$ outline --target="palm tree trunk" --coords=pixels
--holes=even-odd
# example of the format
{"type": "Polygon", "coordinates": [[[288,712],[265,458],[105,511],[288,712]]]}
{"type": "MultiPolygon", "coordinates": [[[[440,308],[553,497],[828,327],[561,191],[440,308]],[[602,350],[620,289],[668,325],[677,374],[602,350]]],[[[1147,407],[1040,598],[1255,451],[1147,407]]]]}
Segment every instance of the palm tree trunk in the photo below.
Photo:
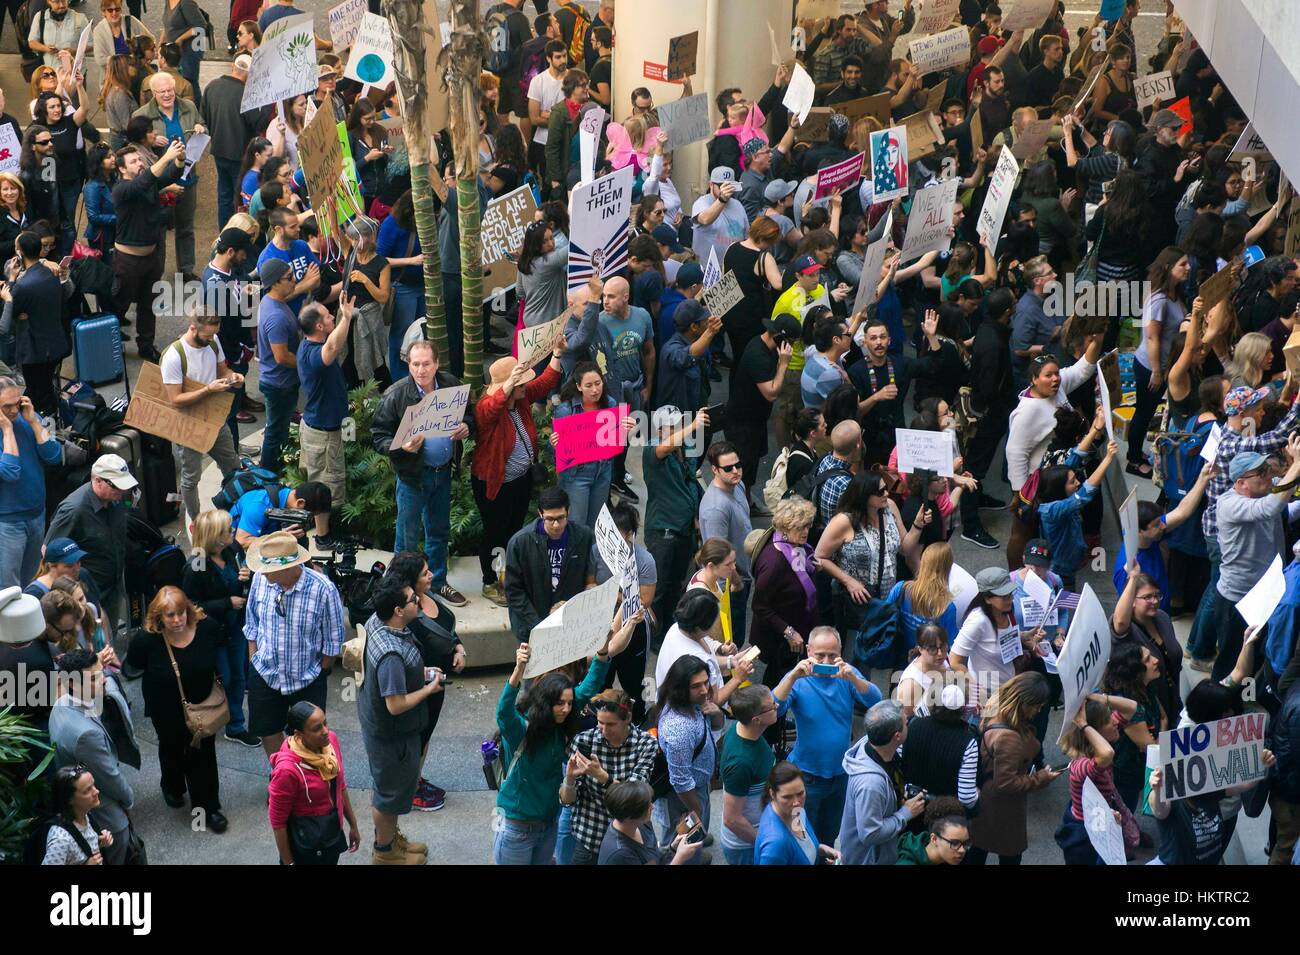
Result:
{"type": "Polygon", "coordinates": [[[483,354],[481,221],[478,197],[478,139],[480,126],[478,106],[479,77],[482,68],[484,47],[478,27],[478,6],[476,0],[451,0],[452,34],[446,61],[450,111],[449,124],[455,161],[460,242],[465,380],[478,390],[483,379],[483,354]]]}

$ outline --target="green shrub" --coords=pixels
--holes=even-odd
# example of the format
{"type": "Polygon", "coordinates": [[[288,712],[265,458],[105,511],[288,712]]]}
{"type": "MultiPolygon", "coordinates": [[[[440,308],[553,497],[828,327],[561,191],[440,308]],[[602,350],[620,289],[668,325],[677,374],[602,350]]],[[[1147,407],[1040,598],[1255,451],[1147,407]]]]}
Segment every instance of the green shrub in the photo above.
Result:
{"type": "Polygon", "coordinates": [[[34,805],[47,788],[40,778],[55,755],[46,734],[32,726],[28,718],[11,712],[9,707],[0,712],[0,864],[22,864],[24,846],[36,813],[34,805]]]}

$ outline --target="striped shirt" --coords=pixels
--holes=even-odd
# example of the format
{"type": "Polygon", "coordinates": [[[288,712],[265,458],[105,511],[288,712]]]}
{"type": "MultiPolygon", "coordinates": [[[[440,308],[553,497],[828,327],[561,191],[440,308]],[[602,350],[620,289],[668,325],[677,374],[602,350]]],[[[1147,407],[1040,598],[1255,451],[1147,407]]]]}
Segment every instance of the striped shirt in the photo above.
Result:
{"type": "MultiPolygon", "coordinates": [[[[655,737],[632,724],[628,737],[622,746],[615,750],[597,727],[579,733],[570,744],[568,752],[569,759],[577,750],[580,743],[589,746],[591,753],[612,780],[619,781],[636,780],[648,783],[659,746],[655,737]]],[[[578,797],[573,807],[571,825],[574,838],[592,853],[598,853],[610,820],[604,799],[608,787],[599,783],[593,777],[584,774],[575,781],[578,797]]]]}
{"type": "Polygon", "coordinates": [[[255,574],[246,607],[245,637],[257,645],[251,664],[269,687],[289,696],[314,682],[321,673],[321,657],[340,656],[345,635],[345,626],[342,601],[333,583],[318,571],[305,566],[299,580],[287,590],[271,582],[262,574],[255,574]]]}
{"type": "Polygon", "coordinates": [[[1227,492],[1234,484],[1229,475],[1228,463],[1237,455],[1248,452],[1271,454],[1285,448],[1290,431],[1295,427],[1300,408],[1300,403],[1293,401],[1286,415],[1273,430],[1262,435],[1248,437],[1226,425],[1222,429],[1221,439],[1216,451],[1214,463],[1217,469],[1206,486],[1204,512],[1202,516],[1202,527],[1206,538],[1217,538],[1217,505],[1219,497],[1227,492]]]}
{"type": "Polygon", "coordinates": [[[834,454],[827,454],[818,464],[816,475],[819,476],[831,468],[839,468],[843,472],[827,479],[818,490],[813,491],[815,502],[819,508],[819,515],[823,526],[829,523],[831,519],[837,512],[840,500],[852,480],[851,466],[849,462],[835,457],[834,454]]]}

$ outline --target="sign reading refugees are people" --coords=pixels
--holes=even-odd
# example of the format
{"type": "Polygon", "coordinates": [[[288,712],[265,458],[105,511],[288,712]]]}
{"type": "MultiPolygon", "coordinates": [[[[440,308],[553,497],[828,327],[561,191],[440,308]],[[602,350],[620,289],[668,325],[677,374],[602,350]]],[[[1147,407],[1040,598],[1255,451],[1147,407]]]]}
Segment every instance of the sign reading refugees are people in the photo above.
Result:
{"type": "Polygon", "coordinates": [[[482,263],[484,272],[483,287],[485,296],[490,297],[513,288],[517,280],[517,260],[528,225],[534,221],[537,210],[535,197],[530,186],[524,185],[513,191],[489,201],[483,213],[481,223],[482,263]]]}
{"type": "Polygon", "coordinates": [[[634,170],[630,165],[589,183],[577,186],[570,195],[570,223],[571,229],[568,262],[568,288],[572,290],[583,287],[594,274],[602,278],[620,271],[627,263],[634,170]]]}

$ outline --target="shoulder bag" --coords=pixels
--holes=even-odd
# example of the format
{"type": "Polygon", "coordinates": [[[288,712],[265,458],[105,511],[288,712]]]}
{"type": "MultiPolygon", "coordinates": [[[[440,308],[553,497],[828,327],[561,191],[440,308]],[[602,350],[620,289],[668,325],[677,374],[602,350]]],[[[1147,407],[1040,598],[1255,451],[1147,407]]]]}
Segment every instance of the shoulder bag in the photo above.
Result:
{"type": "Polygon", "coordinates": [[[881,595],[885,549],[884,520],[892,516],[883,508],[880,514],[878,565],[873,597],[864,605],[856,605],[846,593],[842,597],[846,611],[846,625],[847,635],[855,649],[854,663],[859,669],[890,668],[896,666],[898,625],[904,588],[900,587],[897,597],[891,602],[881,595]]]}
{"type": "Polygon", "coordinates": [[[329,781],[330,799],[330,813],[319,816],[290,816],[287,822],[287,834],[295,864],[329,864],[347,849],[347,840],[340,825],[337,804],[337,791],[338,777],[329,781]]]}
{"type": "Polygon", "coordinates": [[[198,748],[202,739],[216,735],[230,720],[230,712],[226,694],[218,676],[213,675],[213,686],[206,699],[196,704],[190,703],[186,698],[178,666],[172,650],[165,637],[160,636],[166,649],[178,686],[186,725],[192,734],[191,746],[198,748]]]}

